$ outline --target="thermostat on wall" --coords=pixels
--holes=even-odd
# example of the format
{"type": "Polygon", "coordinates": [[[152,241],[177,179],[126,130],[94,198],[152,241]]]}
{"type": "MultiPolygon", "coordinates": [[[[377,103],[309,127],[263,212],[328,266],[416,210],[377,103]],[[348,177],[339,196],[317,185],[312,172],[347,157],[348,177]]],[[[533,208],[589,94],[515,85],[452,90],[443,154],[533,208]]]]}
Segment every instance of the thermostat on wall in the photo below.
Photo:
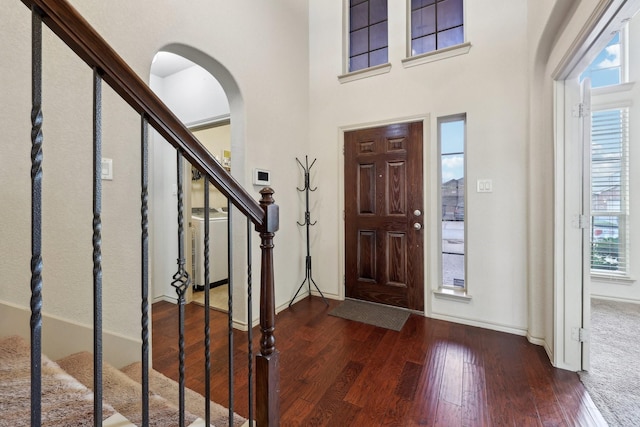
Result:
{"type": "Polygon", "coordinates": [[[258,168],[254,169],[254,178],[253,183],[256,185],[266,186],[271,184],[270,179],[270,171],[262,169],[256,169],[258,168]]]}

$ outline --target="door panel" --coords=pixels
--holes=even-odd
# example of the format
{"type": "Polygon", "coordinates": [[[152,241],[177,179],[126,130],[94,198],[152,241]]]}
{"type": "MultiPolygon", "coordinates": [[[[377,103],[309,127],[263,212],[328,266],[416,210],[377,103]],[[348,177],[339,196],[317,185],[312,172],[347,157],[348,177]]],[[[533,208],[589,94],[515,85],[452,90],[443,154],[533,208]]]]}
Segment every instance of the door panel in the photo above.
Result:
{"type": "Polygon", "coordinates": [[[345,197],[346,293],[347,297],[404,307],[420,311],[424,309],[424,284],[423,215],[413,216],[416,209],[423,213],[422,122],[399,124],[345,133],[345,197]],[[414,224],[419,224],[419,229],[414,228],[414,224]]]}

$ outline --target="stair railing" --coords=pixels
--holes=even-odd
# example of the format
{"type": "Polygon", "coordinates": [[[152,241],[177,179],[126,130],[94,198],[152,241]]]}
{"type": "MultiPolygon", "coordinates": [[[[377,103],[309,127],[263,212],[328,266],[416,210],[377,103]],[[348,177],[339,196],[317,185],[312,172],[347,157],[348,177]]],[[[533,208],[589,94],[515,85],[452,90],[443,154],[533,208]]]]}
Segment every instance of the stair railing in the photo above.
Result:
{"type": "MultiPolygon", "coordinates": [[[[177,150],[178,180],[182,179],[183,157],[205,176],[206,188],[210,182],[247,218],[248,244],[248,294],[251,298],[251,225],[255,227],[261,239],[260,310],[260,352],[256,355],[255,374],[255,420],[258,426],[279,426],[279,365],[274,333],[275,323],[273,252],[273,239],[279,225],[279,211],[270,188],[262,189],[259,203],[232,177],[127,64],[66,0],[21,0],[32,12],[32,207],[31,312],[31,426],[41,426],[41,347],[43,290],[41,241],[42,227],[42,168],[44,140],[42,130],[45,121],[42,112],[42,23],[46,25],[92,69],[94,74],[94,155],[93,200],[94,322],[94,423],[101,426],[102,402],[102,339],[101,188],[100,170],[101,148],[101,86],[104,81],[141,116],[141,251],[142,273],[141,281],[142,389],[142,412],[143,426],[149,423],[149,366],[148,235],[148,126],[152,127],[177,150]]],[[[179,248],[178,269],[171,282],[178,294],[180,325],[179,361],[180,409],[180,426],[184,424],[184,294],[191,281],[184,267],[184,236],[182,186],[178,185],[179,248]]],[[[205,336],[206,360],[205,373],[207,402],[210,388],[209,322],[206,315],[205,336]]],[[[230,389],[230,426],[233,422],[233,398],[232,394],[233,357],[230,353],[229,385],[230,389]]],[[[249,376],[253,374],[251,336],[249,332],[249,376]]],[[[249,388],[249,419],[253,423],[252,392],[249,388]]],[[[208,255],[209,240],[206,232],[204,255],[208,255]]],[[[209,265],[205,260],[205,276],[208,280],[209,265]]],[[[209,405],[206,405],[206,421],[209,425],[209,405]]],[[[231,311],[228,331],[232,340],[231,311]]],[[[252,323],[249,299],[249,330],[252,323]]],[[[208,217],[208,196],[204,213],[208,217]]]]}

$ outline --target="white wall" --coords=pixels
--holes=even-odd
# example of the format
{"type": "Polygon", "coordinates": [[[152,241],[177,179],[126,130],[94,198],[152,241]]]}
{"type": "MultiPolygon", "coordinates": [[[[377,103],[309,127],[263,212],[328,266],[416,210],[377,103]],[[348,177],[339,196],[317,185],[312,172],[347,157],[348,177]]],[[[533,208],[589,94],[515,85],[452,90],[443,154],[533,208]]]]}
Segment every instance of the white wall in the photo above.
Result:
{"type": "Polygon", "coordinates": [[[197,124],[203,121],[228,116],[230,111],[227,96],[219,82],[209,73],[200,66],[193,66],[164,78],[162,95],[162,99],[183,122],[190,126],[197,124]]]}
{"type": "Polygon", "coordinates": [[[317,171],[318,192],[313,194],[318,225],[314,228],[312,249],[318,264],[332,267],[317,269],[316,281],[328,295],[342,296],[343,252],[342,189],[343,169],[341,128],[362,126],[414,117],[426,118],[425,153],[426,210],[429,222],[425,231],[429,247],[425,262],[426,280],[427,315],[524,334],[527,329],[527,254],[526,233],[528,80],[527,57],[527,8],[525,3],[506,0],[487,2],[467,1],[465,30],[472,47],[468,54],[404,69],[401,60],[405,57],[407,2],[403,0],[389,0],[389,73],[341,84],[336,77],[342,72],[343,20],[342,2],[312,1],[310,5],[311,117],[310,127],[311,155],[318,158],[317,171]],[[458,113],[467,113],[467,199],[467,284],[472,300],[468,303],[433,298],[432,291],[438,287],[436,258],[439,242],[432,236],[437,236],[437,169],[436,122],[439,117],[458,113]],[[475,181],[482,178],[493,179],[493,193],[481,194],[475,192],[475,181]]]}
{"type": "MultiPolygon", "coordinates": [[[[144,80],[148,80],[152,57],[164,46],[181,44],[193,47],[224,65],[237,83],[237,93],[242,98],[231,102],[231,110],[239,109],[243,119],[235,137],[242,139],[245,154],[236,158],[239,181],[258,197],[258,189],[250,185],[251,172],[255,166],[272,170],[276,201],[281,206],[281,227],[275,241],[276,304],[285,305],[295,290],[301,270],[290,266],[304,264],[296,221],[299,200],[293,184],[300,178],[292,156],[289,167],[281,154],[306,150],[308,131],[308,9],[306,3],[293,0],[265,3],[198,0],[185,7],[182,3],[116,0],[107,3],[76,1],[72,2],[115,48],[144,80]]],[[[45,46],[52,49],[45,54],[45,192],[44,196],[45,230],[44,310],[47,314],[87,325],[91,325],[91,206],[90,161],[91,73],[47,34],[45,46]]],[[[29,219],[30,83],[29,12],[20,1],[4,2],[0,22],[3,36],[0,48],[3,55],[0,80],[2,141],[2,236],[0,244],[4,264],[0,270],[0,299],[21,307],[29,306],[29,219]]],[[[139,340],[139,292],[140,262],[139,117],[105,88],[105,156],[114,159],[114,180],[104,184],[103,244],[105,329],[121,335],[134,342],[139,340]]]]}

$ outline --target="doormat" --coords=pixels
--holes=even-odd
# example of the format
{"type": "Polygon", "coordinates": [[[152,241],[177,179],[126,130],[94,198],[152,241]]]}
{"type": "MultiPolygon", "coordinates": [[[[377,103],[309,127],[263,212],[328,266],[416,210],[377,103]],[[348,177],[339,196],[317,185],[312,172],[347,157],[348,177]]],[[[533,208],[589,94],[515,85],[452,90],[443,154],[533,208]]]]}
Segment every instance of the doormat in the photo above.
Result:
{"type": "Polygon", "coordinates": [[[380,327],[397,331],[401,330],[410,314],[409,312],[398,308],[365,302],[347,299],[333,309],[329,314],[337,317],[369,324],[380,327]]]}

